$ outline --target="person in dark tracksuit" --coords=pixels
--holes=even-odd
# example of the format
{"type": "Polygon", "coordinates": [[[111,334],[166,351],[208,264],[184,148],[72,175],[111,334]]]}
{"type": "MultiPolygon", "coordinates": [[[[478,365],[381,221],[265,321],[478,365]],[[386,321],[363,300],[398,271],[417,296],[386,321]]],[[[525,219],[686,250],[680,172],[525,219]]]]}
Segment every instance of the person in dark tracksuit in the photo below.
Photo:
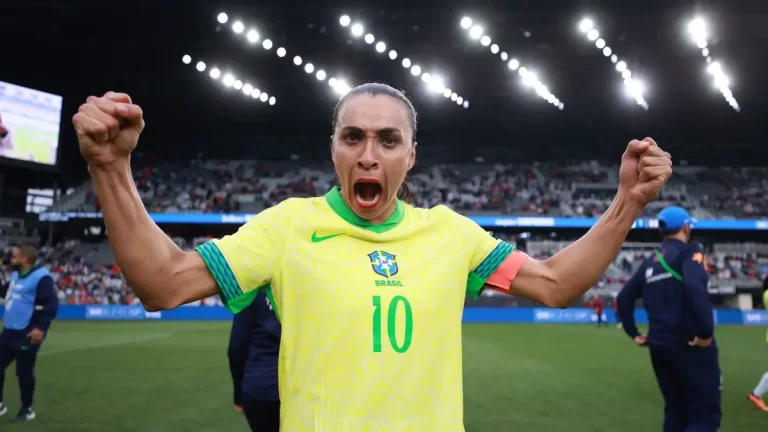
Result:
{"type": "Polygon", "coordinates": [[[0,416],[7,412],[2,393],[5,379],[5,371],[12,361],[16,360],[16,373],[20,387],[22,407],[13,422],[32,421],[36,416],[32,406],[36,382],[34,372],[37,355],[50,326],[58,310],[58,302],[53,279],[46,268],[37,265],[38,256],[35,248],[28,246],[21,246],[12,249],[11,263],[13,270],[7,288],[7,292],[1,294],[5,297],[4,326],[0,338],[0,416]]]}
{"type": "Polygon", "coordinates": [[[228,354],[234,390],[234,403],[237,410],[243,412],[253,432],[278,432],[280,421],[280,404],[278,388],[278,359],[281,334],[281,325],[267,294],[269,287],[260,290],[253,302],[234,317],[231,331],[228,354]]]}
{"type": "Polygon", "coordinates": [[[713,432],[719,429],[721,422],[721,375],[718,358],[718,349],[714,339],[713,308],[707,291],[708,275],[702,248],[696,244],[689,244],[693,219],[682,207],[668,207],[661,211],[658,217],[660,228],[664,237],[661,248],[645,260],[618,295],[618,304],[624,330],[638,345],[648,347],[653,368],[665,403],[663,432],[713,432]],[[648,317],[649,328],[647,336],[642,335],[635,326],[634,305],[638,298],[642,298],[648,317]]]}

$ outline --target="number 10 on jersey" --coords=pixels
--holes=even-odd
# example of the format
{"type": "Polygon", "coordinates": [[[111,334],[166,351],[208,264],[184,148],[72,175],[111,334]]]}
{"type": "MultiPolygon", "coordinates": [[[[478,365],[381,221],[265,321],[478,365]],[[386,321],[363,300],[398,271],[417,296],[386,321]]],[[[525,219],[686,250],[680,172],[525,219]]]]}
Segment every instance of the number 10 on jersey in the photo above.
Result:
{"type": "MultiPolygon", "coordinates": [[[[403,353],[407,351],[411,344],[413,332],[413,318],[411,305],[405,297],[399,295],[392,298],[388,306],[385,306],[387,310],[386,321],[387,335],[391,346],[394,351],[398,353],[403,353]],[[396,331],[397,313],[401,303],[404,309],[404,325],[405,329],[402,344],[398,343],[397,333],[396,331]]],[[[382,352],[382,301],[381,296],[373,296],[373,348],[373,352],[377,353],[382,352]]]]}

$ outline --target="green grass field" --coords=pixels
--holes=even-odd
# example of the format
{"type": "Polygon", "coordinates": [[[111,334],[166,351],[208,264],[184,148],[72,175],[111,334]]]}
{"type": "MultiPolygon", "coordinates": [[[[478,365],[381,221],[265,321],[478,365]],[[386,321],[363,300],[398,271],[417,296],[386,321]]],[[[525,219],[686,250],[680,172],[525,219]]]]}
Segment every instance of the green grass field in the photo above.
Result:
{"type": "MultiPolygon", "coordinates": [[[[35,408],[39,417],[31,423],[9,427],[10,414],[0,420],[0,430],[77,432],[102,431],[247,431],[247,425],[231,404],[231,387],[226,357],[229,327],[227,322],[129,322],[90,323],[57,321],[38,359],[37,373],[38,385],[35,408]]],[[[518,431],[575,432],[649,432],[661,430],[662,406],[645,349],[636,348],[619,329],[573,325],[494,325],[466,324],[464,333],[465,397],[466,430],[470,432],[518,431]]],[[[724,432],[768,431],[768,415],[754,410],[744,398],[768,366],[768,346],[763,328],[717,327],[725,385],[723,390],[724,432]]],[[[12,365],[6,373],[5,399],[11,415],[19,409],[17,382],[12,365]]]]}
{"type": "Polygon", "coordinates": [[[28,160],[29,156],[33,155],[36,162],[40,163],[51,164],[55,164],[55,154],[51,152],[51,148],[57,144],[57,135],[53,133],[42,131],[33,128],[22,126],[12,128],[14,145],[14,156],[23,160],[28,160]]]}

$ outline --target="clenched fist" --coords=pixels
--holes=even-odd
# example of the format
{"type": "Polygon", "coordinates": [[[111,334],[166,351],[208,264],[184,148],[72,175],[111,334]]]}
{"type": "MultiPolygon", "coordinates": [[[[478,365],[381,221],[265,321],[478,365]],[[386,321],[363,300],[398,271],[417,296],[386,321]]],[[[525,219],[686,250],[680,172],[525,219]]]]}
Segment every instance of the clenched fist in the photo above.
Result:
{"type": "Polygon", "coordinates": [[[133,104],[128,94],[108,92],[102,97],[90,96],[73,117],[73,123],[79,142],[80,151],[89,166],[106,167],[111,165],[118,161],[127,161],[129,155],[136,147],[139,136],[145,125],[141,108],[133,104]]]}
{"type": "Polygon", "coordinates": [[[661,189],[672,176],[672,162],[670,154],[662,150],[653,139],[647,138],[642,141],[635,140],[631,141],[622,157],[622,161],[620,169],[620,190],[635,203],[644,207],[657,196],[661,189]]]}

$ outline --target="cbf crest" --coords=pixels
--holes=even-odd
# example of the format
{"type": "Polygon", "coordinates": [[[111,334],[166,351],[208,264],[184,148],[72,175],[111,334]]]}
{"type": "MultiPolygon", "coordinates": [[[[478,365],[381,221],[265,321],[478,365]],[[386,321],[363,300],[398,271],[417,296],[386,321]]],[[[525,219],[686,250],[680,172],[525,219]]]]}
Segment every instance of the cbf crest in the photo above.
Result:
{"type": "Polygon", "coordinates": [[[397,274],[399,269],[396,260],[396,256],[383,251],[374,251],[368,255],[374,272],[384,277],[389,278],[397,274]]]}

